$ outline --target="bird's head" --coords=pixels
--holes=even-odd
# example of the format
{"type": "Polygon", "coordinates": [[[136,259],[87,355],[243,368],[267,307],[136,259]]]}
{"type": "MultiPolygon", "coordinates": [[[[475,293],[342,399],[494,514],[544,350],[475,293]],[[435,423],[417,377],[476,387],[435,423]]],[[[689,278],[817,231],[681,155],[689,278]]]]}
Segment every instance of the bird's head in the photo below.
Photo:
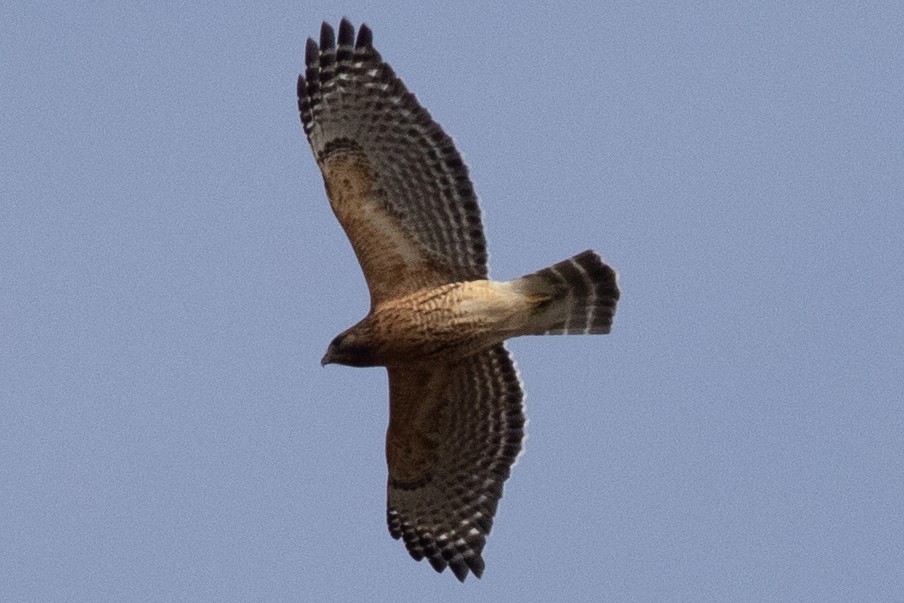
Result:
{"type": "Polygon", "coordinates": [[[358,367],[376,366],[374,347],[363,337],[352,330],[341,333],[333,339],[321,361],[322,366],[329,364],[340,364],[358,367]]]}

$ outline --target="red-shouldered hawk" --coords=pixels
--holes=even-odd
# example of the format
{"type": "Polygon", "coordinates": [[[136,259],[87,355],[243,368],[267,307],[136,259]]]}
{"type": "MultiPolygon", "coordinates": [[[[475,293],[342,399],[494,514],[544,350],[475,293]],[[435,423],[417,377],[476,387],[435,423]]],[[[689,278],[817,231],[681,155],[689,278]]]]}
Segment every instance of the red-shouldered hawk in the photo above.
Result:
{"type": "Polygon", "coordinates": [[[307,39],[305,75],[299,77],[297,90],[302,124],[322,173],[332,209],[345,230],[363,270],[372,298],[368,316],[333,340],[321,362],[388,368],[390,411],[386,448],[388,468],[388,524],[392,537],[402,539],[415,560],[426,558],[439,573],[448,566],[462,582],[470,571],[480,578],[484,568],[482,553],[506,480],[522,446],[525,420],[520,380],[503,340],[521,335],[609,333],[619,294],[615,272],[591,250],[532,274],[507,282],[488,281],[486,246],[477,199],[465,166],[451,140],[373,48],[371,29],[362,24],[355,40],[355,28],[343,18],[337,34],[324,22],[319,43],[307,39]]]}

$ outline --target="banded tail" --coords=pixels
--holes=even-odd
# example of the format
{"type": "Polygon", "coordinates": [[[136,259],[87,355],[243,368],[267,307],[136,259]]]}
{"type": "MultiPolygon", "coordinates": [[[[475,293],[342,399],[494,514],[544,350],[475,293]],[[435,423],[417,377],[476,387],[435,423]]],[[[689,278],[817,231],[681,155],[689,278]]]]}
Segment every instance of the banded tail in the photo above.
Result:
{"type": "Polygon", "coordinates": [[[525,334],[609,334],[620,294],[615,271],[609,266],[592,250],[587,250],[571,258],[534,273],[522,277],[511,282],[516,289],[536,302],[536,311],[527,326],[525,334]]]}

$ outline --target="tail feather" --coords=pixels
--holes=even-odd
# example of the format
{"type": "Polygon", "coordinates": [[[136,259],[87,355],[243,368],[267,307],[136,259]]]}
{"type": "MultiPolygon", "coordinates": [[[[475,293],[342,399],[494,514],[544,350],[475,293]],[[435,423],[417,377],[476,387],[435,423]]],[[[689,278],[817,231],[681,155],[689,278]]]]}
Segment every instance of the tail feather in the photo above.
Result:
{"type": "Polygon", "coordinates": [[[527,334],[602,334],[610,332],[617,302],[620,295],[615,271],[609,266],[591,249],[569,259],[518,279],[513,283],[519,291],[535,301],[536,311],[528,326],[527,334]]]}

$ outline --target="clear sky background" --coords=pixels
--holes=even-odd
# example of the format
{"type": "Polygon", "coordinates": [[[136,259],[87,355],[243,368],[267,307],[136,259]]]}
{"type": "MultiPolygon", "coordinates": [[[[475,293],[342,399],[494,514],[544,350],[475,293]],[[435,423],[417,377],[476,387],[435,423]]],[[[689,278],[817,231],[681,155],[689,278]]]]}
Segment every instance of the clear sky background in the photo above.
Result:
{"type": "Polygon", "coordinates": [[[0,600],[581,600],[901,600],[904,555],[904,4],[835,2],[620,4],[606,2],[488,5],[469,3],[290,2],[230,7],[164,2],[2,3],[0,17],[0,600]],[[296,111],[295,86],[306,38],[342,16],[371,25],[377,48],[457,142],[482,200],[494,278],[513,278],[592,247],[619,270],[623,294],[611,336],[527,338],[511,342],[528,395],[529,441],[507,487],[485,552],[486,576],[463,584],[413,561],[385,527],[386,372],[318,365],[329,339],[364,315],[367,291],[350,247],[332,214],[296,111]]]}

